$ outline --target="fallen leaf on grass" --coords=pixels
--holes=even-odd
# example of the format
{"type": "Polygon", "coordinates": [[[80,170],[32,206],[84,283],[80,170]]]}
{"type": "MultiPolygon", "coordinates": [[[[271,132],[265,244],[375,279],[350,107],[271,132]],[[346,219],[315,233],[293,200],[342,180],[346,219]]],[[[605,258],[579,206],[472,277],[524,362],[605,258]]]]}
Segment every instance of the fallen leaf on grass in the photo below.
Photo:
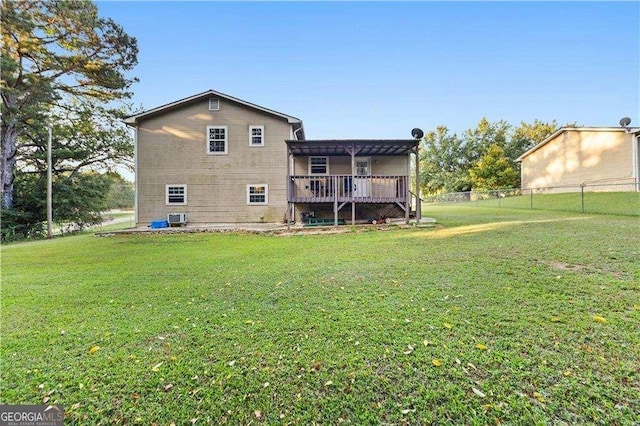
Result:
{"type": "Polygon", "coordinates": [[[430,344],[432,343],[430,341],[425,339],[423,342],[423,344],[425,347],[429,345],[430,344]]]}
{"type": "Polygon", "coordinates": [[[163,362],[161,362],[157,364],[152,367],[152,371],[154,372],[158,372],[160,367],[162,366],[163,362]]]}
{"type": "Polygon", "coordinates": [[[544,402],[544,397],[537,391],[533,393],[533,395],[538,401],[542,403],[544,402]]]}
{"type": "Polygon", "coordinates": [[[410,354],[414,351],[414,347],[412,345],[408,345],[408,350],[403,352],[405,355],[409,355],[410,354]]]}
{"type": "Polygon", "coordinates": [[[560,320],[561,319],[557,316],[552,316],[551,318],[551,322],[559,322],[560,320]]]}
{"type": "Polygon", "coordinates": [[[330,380],[328,381],[324,384],[325,388],[326,386],[330,386],[333,385],[333,382],[330,380]]]}
{"type": "Polygon", "coordinates": [[[445,321],[444,326],[444,327],[450,330],[452,327],[453,326],[449,323],[446,323],[445,321]]]}
{"type": "Polygon", "coordinates": [[[472,390],[474,393],[475,394],[481,398],[485,398],[486,396],[483,392],[478,389],[474,387],[472,387],[472,390]]]}
{"type": "Polygon", "coordinates": [[[99,346],[95,345],[96,346],[92,346],[89,350],[89,353],[92,354],[93,354],[99,350],[100,348],[99,346]]]}
{"type": "Polygon", "coordinates": [[[415,409],[405,409],[401,410],[402,414],[407,414],[411,412],[415,412],[417,410],[415,409]]]}
{"type": "Polygon", "coordinates": [[[164,391],[166,392],[170,391],[173,387],[173,384],[170,383],[168,384],[164,387],[164,391]]]}
{"type": "Polygon", "coordinates": [[[594,315],[593,318],[593,320],[599,323],[603,323],[602,324],[606,323],[606,319],[604,317],[596,315],[594,315]]]}
{"type": "Polygon", "coordinates": [[[488,349],[487,346],[481,343],[478,343],[475,347],[478,349],[482,350],[486,350],[488,349]]]}
{"type": "Polygon", "coordinates": [[[433,365],[437,367],[439,367],[443,365],[442,361],[441,361],[437,359],[433,359],[432,362],[433,365]]]}
{"type": "Polygon", "coordinates": [[[257,419],[261,419],[263,415],[261,411],[260,410],[256,410],[255,409],[254,414],[257,419]]]}
{"type": "Polygon", "coordinates": [[[74,410],[78,409],[81,405],[81,403],[79,402],[74,404],[73,404],[70,409],[70,410],[74,410]]]}

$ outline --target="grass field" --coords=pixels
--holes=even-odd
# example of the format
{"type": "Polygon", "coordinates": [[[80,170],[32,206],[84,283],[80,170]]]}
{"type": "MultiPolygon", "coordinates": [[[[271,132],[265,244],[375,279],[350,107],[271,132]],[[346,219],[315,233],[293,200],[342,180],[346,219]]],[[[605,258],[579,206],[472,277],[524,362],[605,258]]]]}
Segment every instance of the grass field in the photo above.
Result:
{"type": "Polygon", "coordinates": [[[470,206],[497,207],[574,212],[636,216],[640,216],[640,192],[583,192],[579,191],[553,194],[532,194],[528,193],[524,195],[501,198],[495,196],[488,199],[474,201],[465,204],[470,206]]]}
{"type": "Polygon", "coordinates": [[[439,220],[437,229],[351,228],[344,234],[318,235],[191,234],[100,237],[85,235],[2,247],[2,297],[0,402],[14,404],[63,404],[69,424],[308,424],[315,423],[390,424],[497,424],[569,423],[631,424],[640,422],[640,311],[639,220],[633,217],[487,208],[438,206],[424,213],[439,220]]]}

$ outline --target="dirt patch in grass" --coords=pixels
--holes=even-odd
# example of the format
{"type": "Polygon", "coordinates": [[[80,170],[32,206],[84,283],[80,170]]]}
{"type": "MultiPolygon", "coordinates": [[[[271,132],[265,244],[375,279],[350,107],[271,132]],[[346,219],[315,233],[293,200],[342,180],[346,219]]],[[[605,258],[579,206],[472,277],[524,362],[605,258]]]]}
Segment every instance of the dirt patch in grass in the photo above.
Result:
{"type": "Polygon", "coordinates": [[[592,265],[576,264],[571,264],[563,262],[547,262],[548,265],[560,270],[572,272],[582,272],[586,273],[590,275],[603,274],[609,274],[618,279],[622,279],[623,275],[621,272],[602,269],[596,267],[592,265]]]}

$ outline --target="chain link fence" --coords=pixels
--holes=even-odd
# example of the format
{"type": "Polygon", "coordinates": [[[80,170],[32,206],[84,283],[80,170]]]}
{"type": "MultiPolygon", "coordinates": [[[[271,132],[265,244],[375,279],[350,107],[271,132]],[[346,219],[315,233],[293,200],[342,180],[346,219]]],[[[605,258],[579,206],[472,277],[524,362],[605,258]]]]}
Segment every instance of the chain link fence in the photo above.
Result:
{"type": "Polygon", "coordinates": [[[640,216],[640,182],[630,182],[628,183],[617,183],[572,185],[538,188],[512,189],[505,189],[448,193],[424,197],[423,207],[427,207],[429,203],[436,204],[449,204],[453,203],[470,206],[566,211],[573,212],[640,216]]]}

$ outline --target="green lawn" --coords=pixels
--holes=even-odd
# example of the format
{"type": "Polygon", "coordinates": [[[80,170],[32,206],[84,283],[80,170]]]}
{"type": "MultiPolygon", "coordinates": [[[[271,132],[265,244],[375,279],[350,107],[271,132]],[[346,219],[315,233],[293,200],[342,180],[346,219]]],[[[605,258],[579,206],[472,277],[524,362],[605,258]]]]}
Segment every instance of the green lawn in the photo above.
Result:
{"type": "Polygon", "coordinates": [[[101,237],[86,235],[2,247],[1,402],[13,404],[62,403],[69,424],[214,424],[227,423],[312,424],[446,423],[487,424],[580,423],[631,424],[640,422],[640,312],[639,219],[631,217],[487,208],[437,206],[424,213],[439,220],[437,228],[373,230],[349,227],[347,233],[327,235],[180,234],[101,237]]]}
{"type": "Polygon", "coordinates": [[[640,192],[593,192],[585,191],[583,195],[580,191],[554,194],[532,194],[528,193],[524,195],[501,198],[492,198],[474,201],[466,204],[476,206],[489,207],[487,206],[525,209],[548,210],[606,214],[640,216],[640,192]]]}

